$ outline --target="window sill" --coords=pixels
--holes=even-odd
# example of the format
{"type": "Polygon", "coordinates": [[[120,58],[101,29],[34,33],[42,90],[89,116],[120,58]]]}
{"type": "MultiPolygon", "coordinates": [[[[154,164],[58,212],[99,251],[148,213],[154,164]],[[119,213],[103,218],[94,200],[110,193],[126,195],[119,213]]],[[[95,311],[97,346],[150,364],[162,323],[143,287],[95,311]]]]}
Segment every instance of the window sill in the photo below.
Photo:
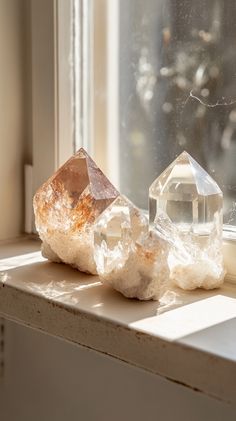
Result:
{"type": "Polygon", "coordinates": [[[160,304],[156,302],[141,302],[126,299],[111,289],[101,285],[97,277],[85,275],[65,265],[53,264],[42,258],[39,251],[40,243],[32,239],[24,239],[0,244],[0,312],[4,317],[40,330],[44,332],[109,355],[213,397],[229,402],[236,402],[236,286],[227,282],[221,289],[213,291],[197,291],[189,293],[178,290],[167,293],[165,301],[160,304]]]}

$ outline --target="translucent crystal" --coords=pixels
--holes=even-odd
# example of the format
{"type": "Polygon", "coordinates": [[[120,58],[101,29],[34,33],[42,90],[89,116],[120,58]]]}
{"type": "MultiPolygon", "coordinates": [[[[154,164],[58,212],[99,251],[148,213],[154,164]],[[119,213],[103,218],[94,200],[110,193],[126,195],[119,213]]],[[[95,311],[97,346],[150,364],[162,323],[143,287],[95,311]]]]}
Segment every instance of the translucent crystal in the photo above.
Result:
{"type": "Polygon", "coordinates": [[[103,212],[97,220],[94,229],[95,257],[98,273],[102,281],[127,296],[142,299],[158,299],[162,289],[169,276],[169,272],[167,260],[168,254],[168,246],[167,242],[161,239],[156,233],[148,231],[148,222],[146,218],[139,209],[134,206],[126,197],[120,196],[103,212]]]}
{"type": "Polygon", "coordinates": [[[183,152],[152,184],[149,191],[149,208],[150,224],[172,245],[169,257],[170,277],[179,285],[186,289],[192,289],[198,287],[213,288],[222,283],[225,274],[223,266],[222,247],[222,217],[223,195],[218,185],[209,175],[187,152],[183,152]]]}
{"type": "Polygon", "coordinates": [[[41,186],[35,195],[34,200],[34,207],[36,227],[43,242],[42,250],[45,257],[53,261],[62,261],[76,267],[81,270],[87,272],[96,273],[96,268],[93,255],[93,229],[94,223],[99,215],[105,210],[119,194],[118,192],[101,171],[85,151],[82,148],[73,156],[47,181],[41,186]]]}

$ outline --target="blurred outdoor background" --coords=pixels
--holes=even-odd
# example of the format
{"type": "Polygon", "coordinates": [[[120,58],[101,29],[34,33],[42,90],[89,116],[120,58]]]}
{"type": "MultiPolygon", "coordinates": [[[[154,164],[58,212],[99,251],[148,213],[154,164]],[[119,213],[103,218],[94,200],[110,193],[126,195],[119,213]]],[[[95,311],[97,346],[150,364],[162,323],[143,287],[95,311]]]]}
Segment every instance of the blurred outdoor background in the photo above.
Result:
{"type": "Polygon", "coordinates": [[[224,193],[225,205],[225,223],[236,224],[235,200],[236,196],[236,46],[236,2],[232,0],[200,0],[196,1],[158,0],[120,0],[119,5],[119,108],[120,174],[121,190],[140,207],[147,208],[148,186],[180,152],[186,150],[206,169],[219,184],[224,193]]]}

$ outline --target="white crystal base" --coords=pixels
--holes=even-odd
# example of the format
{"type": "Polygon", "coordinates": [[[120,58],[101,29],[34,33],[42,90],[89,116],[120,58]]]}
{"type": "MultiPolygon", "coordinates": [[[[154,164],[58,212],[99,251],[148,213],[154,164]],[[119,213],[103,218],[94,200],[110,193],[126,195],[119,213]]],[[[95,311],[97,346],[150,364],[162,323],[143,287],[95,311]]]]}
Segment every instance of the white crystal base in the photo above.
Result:
{"type": "Polygon", "coordinates": [[[76,237],[58,232],[53,233],[53,236],[47,236],[47,239],[43,241],[42,246],[42,252],[43,256],[53,262],[62,262],[68,264],[77,269],[83,272],[90,273],[96,275],[97,273],[96,267],[94,259],[93,235],[93,231],[91,230],[86,233],[83,232],[81,236],[77,235],[76,237]]]}
{"type": "Polygon", "coordinates": [[[182,264],[177,265],[171,270],[170,275],[170,280],[176,284],[176,285],[185,290],[192,290],[198,288],[207,289],[205,290],[219,288],[224,281],[225,276],[226,272],[222,266],[217,266],[214,262],[205,260],[197,262],[191,264],[181,265],[182,264]]]}

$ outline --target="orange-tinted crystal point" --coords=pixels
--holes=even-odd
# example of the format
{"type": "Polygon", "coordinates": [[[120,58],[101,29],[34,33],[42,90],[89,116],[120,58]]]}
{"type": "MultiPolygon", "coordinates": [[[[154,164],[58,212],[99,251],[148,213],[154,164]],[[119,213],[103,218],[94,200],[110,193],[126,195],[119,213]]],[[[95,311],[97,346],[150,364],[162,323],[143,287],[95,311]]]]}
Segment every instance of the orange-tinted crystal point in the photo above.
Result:
{"type": "Polygon", "coordinates": [[[61,167],[37,191],[34,198],[34,207],[36,227],[43,242],[47,244],[47,249],[52,251],[51,255],[56,255],[58,259],[71,264],[82,270],[90,272],[95,272],[78,263],[79,255],[82,253],[81,244],[90,241],[90,232],[96,219],[115,199],[119,193],[83,148],[82,148],[61,167]],[[73,250],[65,250],[65,248],[61,243],[67,244],[67,248],[73,246],[73,250]]]}

